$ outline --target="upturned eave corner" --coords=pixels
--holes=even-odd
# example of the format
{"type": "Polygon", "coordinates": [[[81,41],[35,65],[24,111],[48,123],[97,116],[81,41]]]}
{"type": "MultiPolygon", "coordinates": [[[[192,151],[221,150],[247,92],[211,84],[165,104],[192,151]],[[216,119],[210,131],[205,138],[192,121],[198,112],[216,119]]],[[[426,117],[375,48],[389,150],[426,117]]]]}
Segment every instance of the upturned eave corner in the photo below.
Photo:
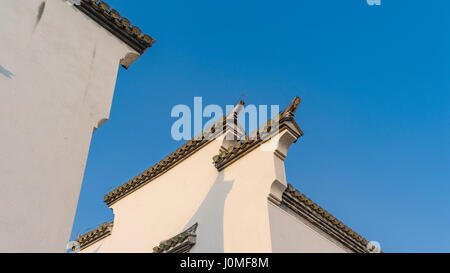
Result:
{"type": "Polygon", "coordinates": [[[218,154],[213,157],[213,163],[219,172],[237,160],[273,138],[278,140],[276,152],[280,146],[282,151],[285,147],[286,151],[280,154],[284,159],[287,153],[287,149],[290,145],[292,143],[296,142],[303,134],[303,132],[295,121],[294,119],[296,110],[297,110],[300,103],[300,98],[296,96],[289,106],[282,112],[252,133],[246,136],[241,140],[234,142],[233,145],[221,150],[218,154]],[[287,134],[284,132],[286,131],[290,132],[287,134]],[[274,130],[274,128],[278,128],[278,130],[274,130]]]}
{"type": "Polygon", "coordinates": [[[301,102],[301,99],[297,96],[296,96],[286,109],[281,113],[279,123],[282,124],[287,122],[291,123],[295,133],[297,137],[298,138],[302,137],[304,134],[300,127],[296,121],[295,118],[295,114],[301,102]]]}
{"type": "Polygon", "coordinates": [[[106,2],[97,0],[80,0],[78,5],[77,3],[75,7],[123,42],[136,52],[129,53],[120,60],[120,64],[126,69],[128,69],[130,65],[146,52],[156,41],[150,35],[143,33],[139,27],[131,24],[130,20],[121,15],[117,10],[111,8],[106,2]]]}

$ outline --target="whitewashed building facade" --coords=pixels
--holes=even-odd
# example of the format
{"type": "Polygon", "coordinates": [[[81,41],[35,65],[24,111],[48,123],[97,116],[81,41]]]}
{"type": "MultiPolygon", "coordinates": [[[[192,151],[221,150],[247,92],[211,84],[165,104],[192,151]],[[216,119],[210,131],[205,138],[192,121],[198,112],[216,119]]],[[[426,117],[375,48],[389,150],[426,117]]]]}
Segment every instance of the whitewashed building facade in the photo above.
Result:
{"type": "Polygon", "coordinates": [[[303,134],[293,117],[301,99],[295,98],[291,104],[275,118],[249,136],[242,134],[239,126],[229,126],[237,123],[237,112],[243,107],[242,102],[226,117],[218,121],[199,136],[188,142],[159,162],[105,196],[105,202],[113,211],[115,220],[78,237],[76,241],[81,253],[114,252],[154,252],[158,253],[177,252],[340,252],[368,252],[368,241],[290,185],[286,179],[284,164],[291,144],[296,142],[303,134]]]}
{"type": "Polygon", "coordinates": [[[80,5],[68,5],[74,1],[54,0],[0,0],[0,178],[2,189],[0,193],[0,252],[64,252],[70,236],[91,139],[92,133],[108,119],[119,65],[126,68],[152,45],[154,40],[136,27],[102,1],[81,0],[80,5]]]}

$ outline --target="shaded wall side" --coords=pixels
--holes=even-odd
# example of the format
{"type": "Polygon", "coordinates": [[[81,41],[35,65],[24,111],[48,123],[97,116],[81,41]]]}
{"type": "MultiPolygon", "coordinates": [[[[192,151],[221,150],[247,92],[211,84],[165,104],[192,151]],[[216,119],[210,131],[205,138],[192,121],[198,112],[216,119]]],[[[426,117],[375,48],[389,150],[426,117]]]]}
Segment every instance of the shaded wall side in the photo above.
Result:
{"type": "Polygon", "coordinates": [[[284,253],[342,253],[351,252],[350,250],[313,226],[305,220],[269,202],[269,207],[271,238],[273,252],[284,253]]]}

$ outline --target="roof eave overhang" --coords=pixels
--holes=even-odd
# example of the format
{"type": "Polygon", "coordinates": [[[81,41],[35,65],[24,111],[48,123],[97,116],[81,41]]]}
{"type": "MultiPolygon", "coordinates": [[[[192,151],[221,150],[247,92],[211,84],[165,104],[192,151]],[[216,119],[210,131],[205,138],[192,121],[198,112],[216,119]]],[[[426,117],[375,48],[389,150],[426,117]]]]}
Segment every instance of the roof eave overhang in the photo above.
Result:
{"type": "Polygon", "coordinates": [[[129,20],[124,17],[121,17],[119,13],[115,10],[110,8],[105,2],[101,1],[100,2],[88,0],[81,0],[79,5],[74,6],[93,20],[115,36],[141,55],[156,41],[148,35],[143,34],[139,28],[130,24],[129,20]]]}

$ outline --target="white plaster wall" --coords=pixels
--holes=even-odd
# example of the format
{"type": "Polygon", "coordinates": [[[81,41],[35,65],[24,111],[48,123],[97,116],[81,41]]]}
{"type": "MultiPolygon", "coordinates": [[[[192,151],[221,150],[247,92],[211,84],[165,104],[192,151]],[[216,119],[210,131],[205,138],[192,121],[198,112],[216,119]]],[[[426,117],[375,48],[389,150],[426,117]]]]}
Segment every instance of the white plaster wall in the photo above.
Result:
{"type": "Polygon", "coordinates": [[[0,0],[0,107],[0,181],[2,189],[0,193],[0,252],[47,252],[64,251],[70,235],[92,133],[99,123],[108,118],[120,59],[133,50],[82,13],[61,0],[0,0]],[[46,6],[39,21],[38,10],[44,1],[46,6]]]}
{"type": "Polygon", "coordinates": [[[270,227],[271,231],[272,251],[282,253],[342,253],[353,252],[341,244],[330,238],[330,237],[314,227],[310,223],[296,215],[290,213],[271,203],[269,203],[270,227]]]}
{"type": "Polygon", "coordinates": [[[269,151],[259,148],[243,157],[219,173],[212,163],[212,157],[218,153],[224,139],[220,138],[211,142],[191,156],[170,170],[141,188],[115,203],[111,206],[115,215],[112,235],[102,241],[99,249],[99,242],[81,252],[91,252],[96,249],[100,252],[151,252],[161,241],[166,240],[178,234],[197,222],[199,223],[197,230],[197,243],[191,252],[272,252],[269,216],[267,201],[272,183],[275,179],[280,178],[277,173],[281,173],[284,180],[284,166],[281,160],[275,156],[273,151],[269,151]],[[278,170],[281,163],[283,170],[278,170]]]}
{"type": "Polygon", "coordinates": [[[265,151],[259,148],[254,151],[246,155],[224,170],[226,180],[234,181],[233,187],[229,194],[225,207],[224,216],[224,222],[225,252],[272,252],[271,246],[270,229],[267,204],[267,199],[269,195],[272,182],[276,179],[275,170],[275,160],[279,160],[273,153],[273,151],[265,151]]]}
{"type": "Polygon", "coordinates": [[[242,157],[219,173],[213,164],[212,157],[218,153],[223,141],[222,137],[211,142],[164,174],[118,201],[111,206],[115,216],[112,234],[106,238],[81,251],[82,253],[97,252],[150,252],[162,241],[169,239],[198,222],[197,243],[190,252],[240,252],[348,252],[346,248],[319,230],[284,211],[268,200],[269,194],[275,195],[280,194],[279,190],[286,186],[286,178],[283,159],[274,154],[276,150],[286,156],[289,145],[296,139],[285,129],[276,137],[242,157]]]}
{"type": "MultiPolygon", "coordinates": [[[[223,177],[219,175],[212,162],[212,156],[216,154],[221,144],[221,140],[214,140],[194,154],[174,167],[169,171],[112,205],[114,216],[114,225],[112,234],[101,248],[99,252],[152,252],[154,247],[162,241],[170,238],[185,230],[197,221],[200,222],[196,234],[203,234],[198,237],[198,242],[195,248],[200,252],[220,252],[224,250],[220,248],[223,208],[227,190],[230,186],[230,182],[223,181],[223,177]]],[[[84,252],[89,252],[87,248],[84,252]]]]}

